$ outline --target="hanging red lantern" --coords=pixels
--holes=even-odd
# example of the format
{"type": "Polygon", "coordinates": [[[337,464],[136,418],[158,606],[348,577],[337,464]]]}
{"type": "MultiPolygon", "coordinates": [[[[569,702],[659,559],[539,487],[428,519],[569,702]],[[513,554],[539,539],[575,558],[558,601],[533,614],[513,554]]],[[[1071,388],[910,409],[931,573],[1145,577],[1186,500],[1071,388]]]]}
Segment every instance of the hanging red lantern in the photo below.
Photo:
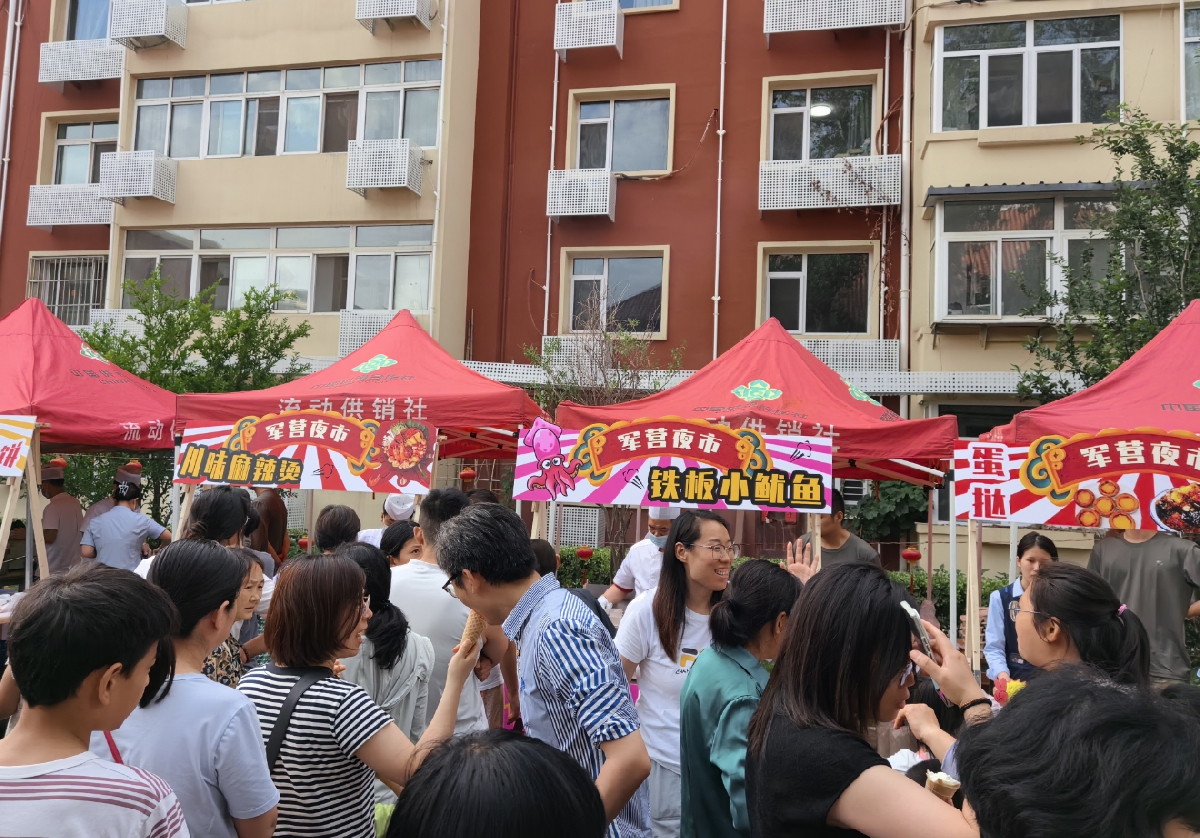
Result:
{"type": "Polygon", "coordinates": [[[309,540],[307,536],[303,536],[298,539],[298,544],[300,548],[303,552],[308,552],[309,546],[309,540]]]}
{"type": "Polygon", "coordinates": [[[901,555],[904,560],[911,565],[914,565],[920,562],[922,558],[922,553],[916,546],[909,546],[902,551],[901,555]]]}
{"type": "Polygon", "coordinates": [[[589,560],[593,557],[594,553],[593,549],[588,546],[582,546],[577,549],[576,553],[579,560],[585,562],[589,560]]]}
{"type": "Polygon", "coordinates": [[[477,476],[477,472],[469,466],[467,466],[460,471],[459,476],[460,480],[464,483],[473,483],[477,476]]]}

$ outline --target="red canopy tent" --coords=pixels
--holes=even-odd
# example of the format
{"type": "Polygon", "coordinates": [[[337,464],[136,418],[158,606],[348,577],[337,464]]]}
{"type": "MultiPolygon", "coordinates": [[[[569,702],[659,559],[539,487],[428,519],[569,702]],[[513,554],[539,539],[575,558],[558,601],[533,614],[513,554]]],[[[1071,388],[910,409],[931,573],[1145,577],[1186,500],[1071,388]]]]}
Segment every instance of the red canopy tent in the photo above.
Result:
{"type": "Polygon", "coordinates": [[[939,466],[952,457],[957,430],[954,416],[920,420],[903,420],[823,364],[772,318],[715,360],[677,386],[645,398],[616,405],[592,407],[563,401],[555,416],[562,427],[581,429],[591,424],[652,417],[706,418],[736,427],[752,424],[766,434],[834,436],[834,476],[845,478],[897,479],[925,486],[937,482],[939,466]]]}
{"type": "Polygon", "coordinates": [[[515,429],[544,414],[524,390],[497,382],[466,368],[428,335],[408,311],[400,311],[386,327],[359,349],[325,369],[285,384],[263,390],[221,394],[186,394],[178,397],[178,430],[234,423],[247,416],[282,414],[318,406],[352,415],[346,407],[369,419],[376,401],[386,406],[388,419],[414,418],[434,427],[444,439],[438,450],[439,457],[513,458],[516,452],[515,429]]]}
{"type": "Polygon", "coordinates": [[[123,450],[130,451],[168,449],[174,446],[171,430],[175,414],[175,395],[143,380],[106,361],[37,299],[29,299],[0,321],[0,345],[9,356],[9,372],[0,378],[0,413],[34,415],[40,425],[40,440],[46,448],[59,452],[123,450]]]}
{"type": "Polygon", "coordinates": [[[1193,302],[1161,332],[1128,360],[1098,383],[1063,399],[1017,414],[1012,422],[983,435],[986,440],[1019,445],[1029,444],[1044,436],[1055,435],[1069,438],[1077,434],[1091,434],[1110,428],[1151,428],[1200,432],[1200,375],[1190,363],[1200,346],[1200,299],[1193,302]]]}

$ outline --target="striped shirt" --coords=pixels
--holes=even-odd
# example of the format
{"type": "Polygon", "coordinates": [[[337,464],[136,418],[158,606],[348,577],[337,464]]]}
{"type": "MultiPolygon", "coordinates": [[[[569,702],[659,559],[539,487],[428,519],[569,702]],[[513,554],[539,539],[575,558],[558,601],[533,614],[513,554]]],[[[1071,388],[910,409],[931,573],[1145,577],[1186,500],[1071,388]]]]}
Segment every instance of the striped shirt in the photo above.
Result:
{"type": "MultiPolygon", "coordinates": [[[[554,576],[544,576],[525,593],[502,626],[506,635],[517,643],[520,692],[523,721],[527,733],[569,754],[596,779],[606,758],[598,745],[628,736],[641,727],[631,699],[628,681],[612,637],[582,599],[561,588],[554,576]]],[[[649,799],[647,786],[644,782],[607,829],[606,838],[643,838],[649,835],[649,799]]]]}
{"type": "Polygon", "coordinates": [[[189,838],[190,834],[176,797],[167,783],[150,772],[101,760],[91,753],[84,753],[46,763],[21,766],[0,766],[0,836],[37,836],[41,838],[189,838]]]}
{"type": "MultiPolygon", "coordinates": [[[[294,710],[271,777],[280,793],[276,836],[359,838],[374,838],[373,770],[353,756],[367,741],[393,721],[357,684],[330,677],[313,684],[301,697],[294,710]]],[[[299,677],[298,671],[270,665],[252,670],[241,679],[237,689],[251,699],[257,711],[265,744],[269,739],[280,709],[299,677]]]]}

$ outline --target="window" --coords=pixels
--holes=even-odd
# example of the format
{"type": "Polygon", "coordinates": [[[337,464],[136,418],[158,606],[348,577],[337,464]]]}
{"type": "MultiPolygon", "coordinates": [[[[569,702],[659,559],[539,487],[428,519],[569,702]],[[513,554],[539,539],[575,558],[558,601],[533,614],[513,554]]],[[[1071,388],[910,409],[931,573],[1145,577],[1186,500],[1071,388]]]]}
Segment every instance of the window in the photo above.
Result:
{"type": "Polygon", "coordinates": [[[413,61],[138,80],[134,150],[153,149],[177,159],[248,156],[270,156],[283,153],[346,152],[354,139],[409,139],[422,146],[437,145],[441,71],[441,60],[413,61]]]}
{"type": "Polygon", "coordinates": [[[337,312],[350,305],[354,308],[429,310],[432,226],[427,224],[348,227],[229,228],[205,230],[127,230],[126,238],[125,278],[143,283],[157,266],[166,281],[165,291],[182,298],[206,292],[214,294],[213,308],[224,311],[242,305],[247,291],[275,284],[294,295],[278,304],[277,310],[291,312],[337,312]]]}
{"type": "Polygon", "coordinates": [[[106,38],[108,33],[109,7],[109,0],[69,0],[67,27],[65,40],[89,40],[106,38]]]}
{"type": "Polygon", "coordinates": [[[1200,8],[1185,10],[1184,27],[1184,43],[1183,48],[1186,95],[1186,120],[1200,119],[1200,8]]]}
{"type": "Polygon", "coordinates": [[[831,88],[772,90],[771,95],[770,160],[826,159],[870,154],[873,130],[872,87],[868,85],[831,88]]]}
{"type": "Polygon", "coordinates": [[[100,154],[116,151],[117,122],[98,123],[58,124],[57,132],[53,180],[54,184],[71,185],[99,183],[100,154]]]}
{"type": "Polygon", "coordinates": [[[662,331],[664,268],[664,257],[660,255],[629,257],[576,257],[571,259],[571,331],[582,332],[618,327],[630,331],[652,334],[662,331]]]}
{"type": "Polygon", "coordinates": [[[768,256],[767,291],[767,306],[768,316],[777,318],[788,331],[798,333],[843,333],[866,334],[869,328],[870,290],[870,255],[866,253],[813,253],[809,254],[774,254],[768,256]]]}
{"type": "Polygon", "coordinates": [[[943,27],[938,40],[941,108],[937,109],[938,130],[947,131],[1009,126],[1107,122],[1106,113],[1118,107],[1121,100],[1121,19],[1117,16],[1004,22],[943,27]]]}
{"type": "Polygon", "coordinates": [[[31,257],[27,293],[27,298],[42,300],[56,316],[69,326],[89,326],[91,309],[105,308],[105,296],[108,261],[107,255],[78,255],[67,256],[31,257]]]}
{"type": "Polygon", "coordinates": [[[668,170],[669,148],[670,98],[580,101],[578,116],[578,145],[576,165],[581,169],[609,169],[618,172],[664,171],[668,170]]]}
{"type": "Polygon", "coordinates": [[[1090,265],[1096,282],[1104,274],[1111,246],[1095,230],[1102,215],[1112,210],[1108,201],[1071,198],[1045,198],[1015,201],[946,201],[941,208],[941,236],[942,314],[951,317],[1012,317],[1045,315],[1045,308],[1036,304],[1040,289],[1065,291],[1062,268],[1051,257],[1063,256],[1071,268],[1083,268],[1086,252],[1091,251],[1090,265]]]}

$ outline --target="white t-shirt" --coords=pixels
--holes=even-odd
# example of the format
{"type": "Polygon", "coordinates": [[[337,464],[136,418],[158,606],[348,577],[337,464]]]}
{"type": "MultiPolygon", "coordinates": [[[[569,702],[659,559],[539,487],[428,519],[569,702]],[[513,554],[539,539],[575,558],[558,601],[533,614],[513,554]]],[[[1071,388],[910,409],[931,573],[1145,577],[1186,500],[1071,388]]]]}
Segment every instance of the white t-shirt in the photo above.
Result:
{"type": "Polygon", "coordinates": [[[613,579],[613,584],[625,590],[632,590],[636,598],[648,590],[656,588],[661,570],[663,551],[646,537],[631,547],[613,579]]]}
{"type": "Polygon", "coordinates": [[[52,529],[57,531],[54,543],[46,545],[47,561],[51,573],[63,573],[80,562],[81,525],[84,515],[79,501],[65,492],[61,492],[49,501],[43,509],[42,524],[44,530],[52,529]]]}
{"type": "Polygon", "coordinates": [[[620,624],[615,642],[622,658],[640,664],[639,697],[636,705],[642,724],[642,735],[651,758],[679,774],[680,770],[680,694],[689,670],[699,653],[712,644],[708,616],[687,610],[677,659],[669,659],[663,650],[652,608],[655,588],[631,601],[620,624]]]}
{"type": "MultiPolygon", "coordinates": [[[[118,730],[110,732],[123,762],[161,776],[174,789],[192,835],[216,838],[238,838],[231,818],[248,819],[262,815],[278,804],[279,796],[268,772],[261,730],[255,706],[246,696],[195,672],[176,675],[165,700],[135,709],[118,730]]],[[[92,733],[90,751],[103,759],[111,759],[111,752],[102,733],[92,733]]]]}
{"type": "MultiPolygon", "coordinates": [[[[445,687],[449,662],[453,654],[452,650],[459,644],[469,613],[465,605],[442,589],[449,577],[437,566],[418,559],[392,569],[390,601],[403,611],[408,619],[410,630],[429,639],[435,651],[435,666],[430,678],[427,721],[433,718],[445,687]]],[[[480,694],[480,682],[472,672],[463,688],[459,703],[455,734],[489,730],[486,713],[480,694]]]]}
{"type": "Polygon", "coordinates": [[[190,833],[175,795],[165,781],[147,771],[98,759],[93,753],[85,753],[45,763],[21,766],[0,766],[0,832],[7,836],[36,836],[44,838],[190,838],[190,833]]]}

